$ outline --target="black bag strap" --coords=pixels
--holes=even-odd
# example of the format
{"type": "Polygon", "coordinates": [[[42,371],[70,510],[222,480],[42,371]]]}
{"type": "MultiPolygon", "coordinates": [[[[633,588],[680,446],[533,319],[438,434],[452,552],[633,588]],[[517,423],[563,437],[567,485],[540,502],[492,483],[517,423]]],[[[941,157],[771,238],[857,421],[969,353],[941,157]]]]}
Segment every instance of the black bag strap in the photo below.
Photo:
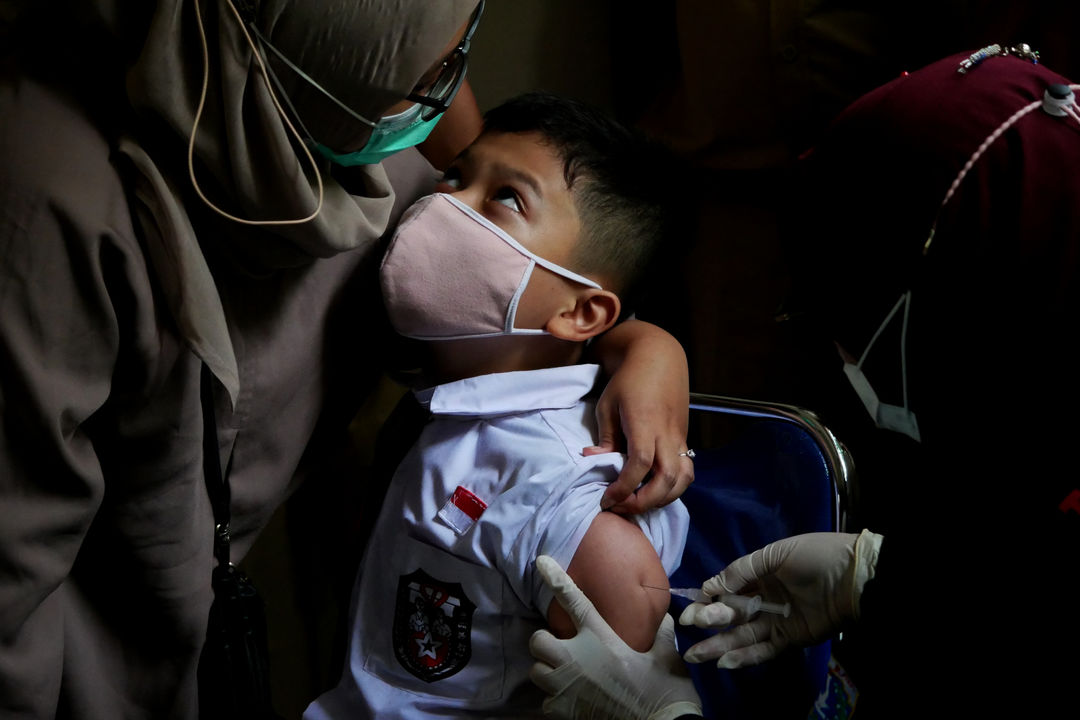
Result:
{"type": "Polygon", "coordinates": [[[221,469],[220,456],[213,392],[213,375],[208,366],[204,363],[201,370],[201,397],[204,432],[203,440],[204,462],[204,476],[215,519],[215,530],[214,553],[220,568],[227,568],[230,564],[230,504],[231,496],[228,474],[231,467],[231,452],[224,474],[221,469]]]}

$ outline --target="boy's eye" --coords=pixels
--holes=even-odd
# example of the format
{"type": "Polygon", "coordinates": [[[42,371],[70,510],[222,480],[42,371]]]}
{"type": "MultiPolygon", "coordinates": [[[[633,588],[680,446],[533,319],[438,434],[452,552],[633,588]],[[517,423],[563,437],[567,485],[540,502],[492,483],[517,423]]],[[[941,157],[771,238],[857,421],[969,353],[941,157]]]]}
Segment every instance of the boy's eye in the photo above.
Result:
{"type": "Polygon", "coordinates": [[[515,191],[508,187],[504,187],[497,191],[492,199],[517,213],[523,212],[523,207],[519,197],[515,191]]]}

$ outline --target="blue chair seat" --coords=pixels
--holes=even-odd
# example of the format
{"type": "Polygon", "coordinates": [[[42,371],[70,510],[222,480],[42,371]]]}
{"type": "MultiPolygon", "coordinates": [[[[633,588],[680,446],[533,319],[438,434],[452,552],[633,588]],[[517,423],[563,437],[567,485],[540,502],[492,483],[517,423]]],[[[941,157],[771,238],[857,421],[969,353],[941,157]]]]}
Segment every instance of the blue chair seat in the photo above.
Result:
{"type": "MultiPolygon", "coordinates": [[[[682,497],[690,513],[690,529],[681,566],[671,578],[673,587],[697,587],[733,560],[775,540],[795,534],[842,530],[851,473],[850,458],[832,435],[812,414],[798,408],[696,394],[692,408],[697,412],[717,412],[750,417],[729,442],[717,448],[695,448],[695,481],[682,497]]],[[[691,666],[691,673],[703,700],[706,716],[718,718],[805,718],[825,686],[832,643],[828,642],[802,650],[790,650],[760,666],[732,671],[717,669],[714,662],[691,666]]],[[[678,646],[683,650],[712,633],[677,625],[678,646]]],[[[676,618],[689,601],[673,597],[671,612],[676,618]]]]}

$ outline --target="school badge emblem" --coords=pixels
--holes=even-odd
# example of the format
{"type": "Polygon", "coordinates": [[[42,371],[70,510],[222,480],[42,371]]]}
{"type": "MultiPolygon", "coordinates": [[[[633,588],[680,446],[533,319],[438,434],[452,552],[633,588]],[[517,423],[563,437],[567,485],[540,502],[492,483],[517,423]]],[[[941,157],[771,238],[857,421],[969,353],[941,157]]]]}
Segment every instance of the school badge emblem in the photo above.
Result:
{"type": "Polygon", "coordinates": [[[451,676],[464,668],[471,656],[471,625],[475,605],[467,598],[460,584],[440,581],[419,569],[412,573],[401,577],[398,586],[392,635],[395,654],[401,665],[413,675],[429,683],[451,676]]]}

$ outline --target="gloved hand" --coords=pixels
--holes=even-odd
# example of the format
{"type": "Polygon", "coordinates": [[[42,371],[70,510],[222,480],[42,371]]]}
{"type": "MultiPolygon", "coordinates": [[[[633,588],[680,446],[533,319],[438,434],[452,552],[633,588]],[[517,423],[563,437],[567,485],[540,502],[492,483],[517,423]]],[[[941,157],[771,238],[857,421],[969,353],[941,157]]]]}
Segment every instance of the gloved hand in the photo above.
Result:
{"type": "Polygon", "coordinates": [[[701,715],[701,704],[684,665],[675,648],[673,619],[666,614],[648,653],[640,653],[627,646],[607,624],[572,580],[552,558],[541,555],[535,563],[542,578],[574,622],[578,633],[572,638],[561,641],[545,630],[537,631],[530,640],[530,650],[538,662],[531,668],[530,677],[548,696],[543,705],[544,714],[567,719],[576,718],[632,720],[669,720],[684,715],[701,715]]]}
{"type": "Polygon", "coordinates": [[[811,533],[779,540],[734,561],[721,572],[703,584],[702,591],[710,596],[751,591],[769,602],[790,603],[791,611],[789,616],[762,613],[748,618],[721,602],[690,604],[679,617],[680,624],[701,627],[729,628],[690,647],[683,656],[686,661],[695,663],[718,658],[717,667],[734,668],[757,664],[772,658],[789,645],[805,646],[819,642],[839,631],[845,623],[858,619],[860,597],[866,581],[873,577],[883,536],[864,530],[861,534],[811,533]]]}

